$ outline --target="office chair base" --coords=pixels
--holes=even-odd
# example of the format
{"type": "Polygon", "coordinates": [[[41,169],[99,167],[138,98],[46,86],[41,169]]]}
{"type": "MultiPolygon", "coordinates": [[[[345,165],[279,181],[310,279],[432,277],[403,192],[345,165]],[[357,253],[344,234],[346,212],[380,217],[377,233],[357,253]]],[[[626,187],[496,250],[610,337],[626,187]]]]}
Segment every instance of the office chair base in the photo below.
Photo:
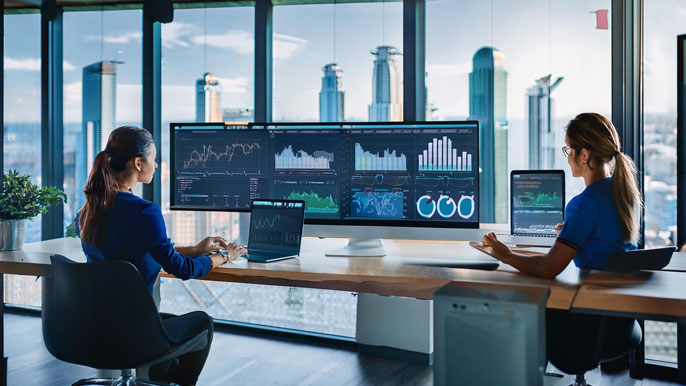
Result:
{"type": "Polygon", "coordinates": [[[586,383],[585,376],[585,374],[577,374],[575,380],[570,386],[593,386],[591,385],[586,383]]]}
{"type": "Polygon", "coordinates": [[[72,384],[72,386],[103,385],[112,386],[179,386],[173,383],[164,383],[152,381],[148,380],[138,379],[133,375],[127,375],[117,378],[110,378],[106,379],[102,378],[95,378],[83,379],[77,382],[72,384]]]}

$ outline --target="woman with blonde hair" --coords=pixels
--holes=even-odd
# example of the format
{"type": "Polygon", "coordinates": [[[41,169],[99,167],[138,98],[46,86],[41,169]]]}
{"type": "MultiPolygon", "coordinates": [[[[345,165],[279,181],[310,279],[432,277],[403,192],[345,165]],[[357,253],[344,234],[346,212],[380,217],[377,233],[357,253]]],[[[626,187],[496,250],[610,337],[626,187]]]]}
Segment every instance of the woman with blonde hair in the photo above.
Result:
{"type": "Polygon", "coordinates": [[[564,223],[561,227],[555,244],[546,254],[531,256],[514,253],[492,233],[484,236],[483,244],[493,249],[495,257],[524,273],[545,278],[554,278],[573,260],[577,267],[588,269],[603,269],[610,258],[620,252],[636,249],[639,236],[639,224],[642,202],[636,178],[636,169],[631,158],[621,152],[621,145],[617,131],[608,119],[597,113],[581,113],[569,122],[566,133],[565,144],[562,150],[567,158],[573,177],[583,177],[586,187],[584,191],[572,199],[566,207],[564,223]]]}
{"type": "MultiPolygon", "coordinates": [[[[514,253],[492,233],[484,236],[483,244],[492,248],[496,258],[526,274],[552,279],[565,269],[572,259],[577,267],[587,269],[603,269],[610,258],[623,251],[636,249],[639,238],[639,225],[642,202],[635,174],[636,170],[632,160],[621,152],[621,145],[617,131],[608,119],[596,113],[582,113],[569,122],[566,133],[564,152],[573,176],[583,178],[586,186],[585,190],[570,201],[566,208],[564,223],[558,226],[559,234],[554,246],[545,254],[530,256],[514,253]]],[[[573,374],[581,369],[589,369],[597,365],[594,359],[602,324],[601,316],[578,314],[557,310],[546,310],[547,355],[550,362],[564,372],[573,374]]],[[[604,342],[611,340],[624,341],[633,336],[635,323],[634,319],[612,317],[605,320],[607,333],[604,342]]]]}

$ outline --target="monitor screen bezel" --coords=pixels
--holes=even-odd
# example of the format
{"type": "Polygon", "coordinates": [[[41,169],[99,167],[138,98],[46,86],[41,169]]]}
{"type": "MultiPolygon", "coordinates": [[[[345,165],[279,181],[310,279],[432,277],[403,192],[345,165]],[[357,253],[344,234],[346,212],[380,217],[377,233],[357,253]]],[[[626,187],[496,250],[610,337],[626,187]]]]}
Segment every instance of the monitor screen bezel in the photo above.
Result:
{"type": "MultiPolygon", "coordinates": [[[[245,130],[261,131],[266,130],[279,130],[278,127],[307,129],[317,127],[328,130],[350,130],[384,126],[400,128],[402,127],[424,129],[432,129],[429,126],[471,125],[475,127],[476,137],[476,152],[477,168],[480,167],[479,130],[479,120],[465,120],[463,121],[427,121],[405,122],[249,122],[245,130]]],[[[352,219],[303,219],[306,225],[366,226],[430,228],[469,229],[478,229],[480,222],[480,208],[477,208],[477,216],[475,220],[470,222],[413,220],[394,220],[384,219],[374,220],[352,219]]],[[[170,126],[170,210],[249,213],[251,209],[229,209],[225,208],[175,204],[176,194],[176,187],[174,175],[175,159],[174,155],[175,149],[175,127],[182,126],[206,126],[217,125],[219,130],[237,130],[235,129],[227,129],[227,124],[223,122],[217,123],[186,123],[172,122],[170,126]]],[[[480,175],[476,172],[476,186],[480,187],[480,175]]],[[[481,195],[479,191],[477,205],[480,205],[481,195]]]]}
{"type": "Polygon", "coordinates": [[[510,234],[515,236],[514,229],[515,224],[513,220],[514,212],[514,179],[515,175],[534,175],[547,174],[552,175],[557,174],[561,176],[562,188],[562,216],[564,221],[566,201],[565,171],[560,169],[551,169],[547,170],[512,170],[510,173],[510,234]]]}

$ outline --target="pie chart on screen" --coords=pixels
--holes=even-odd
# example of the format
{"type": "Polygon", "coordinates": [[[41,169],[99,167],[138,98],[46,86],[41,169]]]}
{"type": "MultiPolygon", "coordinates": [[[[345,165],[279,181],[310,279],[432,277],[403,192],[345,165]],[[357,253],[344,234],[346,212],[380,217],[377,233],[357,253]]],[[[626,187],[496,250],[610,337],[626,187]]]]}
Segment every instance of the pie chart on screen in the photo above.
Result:
{"type": "Polygon", "coordinates": [[[437,206],[436,202],[428,195],[425,195],[420,197],[417,201],[417,210],[419,214],[423,217],[428,218],[432,217],[436,213],[437,206]]]}

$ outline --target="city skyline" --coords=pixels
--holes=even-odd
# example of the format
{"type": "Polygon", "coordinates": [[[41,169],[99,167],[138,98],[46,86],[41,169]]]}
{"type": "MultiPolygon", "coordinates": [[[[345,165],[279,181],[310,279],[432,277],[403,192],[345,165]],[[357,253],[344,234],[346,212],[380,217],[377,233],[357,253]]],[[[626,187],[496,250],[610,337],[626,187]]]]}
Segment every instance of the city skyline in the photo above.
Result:
{"type": "Polygon", "coordinates": [[[323,73],[321,90],[319,94],[319,118],[320,122],[336,122],[345,121],[345,93],[342,88],[342,71],[336,63],[328,63],[322,69],[323,73]]]}
{"type": "Polygon", "coordinates": [[[557,144],[564,141],[564,138],[560,138],[560,131],[553,128],[553,124],[555,104],[551,94],[564,78],[559,76],[555,81],[551,83],[552,75],[550,74],[535,80],[536,84],[527,89],[527,112],[529,152],[529,168],[534,169],[553,169],[555,166],[555,151],[558,146],[557,144]]]}
{"type": "Polygon", "coordinates": [[[470,119],[479,120],[479,166],[481,170],[479,179],[480,209],[480,221],[487,223],[506,223],[509,217],[508,208],[508,188],[509,184],[508,171],[508,140],[507,89],[508,72],[506,70],[506,57],[503,52],[492,47],[482,47],[474,54],[472,63],[472,71],[469,75],[469,109],[470,119]]]}
{"type": "Polygon", "coordinates": [[[78,151],[75,157],[75,181],[76,211],[86,203],[85,195],[81,193],[85,187],[95,158],[104,148],[111,132],[116,126],[116,86],[117,82],[116,71],[117,61],[101,61],[82,67],[82,100],[86,102],[82,104],[82,130],[77,136],[78,151]]]}
{"type": "Polygon", "coordinates": [[[221,102],[221,91],[222,89],[220,81],[215,75],[207,71],[202,77],[197,79],[195,83],[196,91],[196,122],[220,122],[222,119],[221,102]]]}
{"type": "Polygon", "coordinates": [[[379,46],[371,52],[375,57],[374,62],[371,87],[372,91],[372,98],[369,106],[368,121],[402,121],[403,117],[403,89],[400,72],[395,58],[403,55],[394,46],[379,46]]]}

